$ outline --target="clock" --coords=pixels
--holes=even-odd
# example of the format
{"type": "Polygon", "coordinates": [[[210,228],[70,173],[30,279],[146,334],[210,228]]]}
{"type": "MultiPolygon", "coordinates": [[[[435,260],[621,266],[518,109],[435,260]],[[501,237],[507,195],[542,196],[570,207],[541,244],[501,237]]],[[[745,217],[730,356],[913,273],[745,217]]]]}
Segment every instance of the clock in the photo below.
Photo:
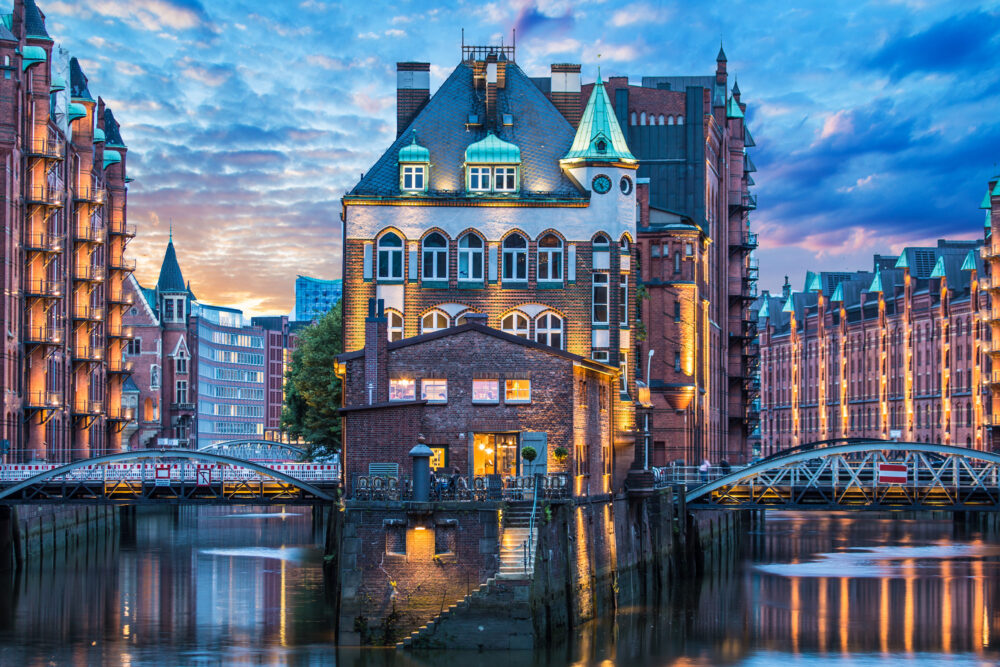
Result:
{"type": "Polygon", "coordinates": [[[631,179],[626,176],[623,176],[620,181],[620,186],[621,192],[625,195],[631,194],[632,189],[632,183],[631,179]]]}
{"type": "Polygon", "coordinates": [[[612,183],[608,176],[601,174],[595,177],[592,182],[592,189],[599,194],[605,194],[611,189],[612,183]]]}

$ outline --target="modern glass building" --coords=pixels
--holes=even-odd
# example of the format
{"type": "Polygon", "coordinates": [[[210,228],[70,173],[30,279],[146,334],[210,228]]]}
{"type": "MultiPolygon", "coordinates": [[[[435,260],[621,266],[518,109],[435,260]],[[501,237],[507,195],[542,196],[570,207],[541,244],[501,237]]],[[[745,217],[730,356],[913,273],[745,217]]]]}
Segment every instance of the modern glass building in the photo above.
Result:
{"type": "Polygon", "coordinates": [[[331,280],[326,280],[298,275],[295,284],[295,305],[294,320],[299,321],[311,321],[322,316],[335,306],[342,296],[342,283],[341,279],[331,280]]]}

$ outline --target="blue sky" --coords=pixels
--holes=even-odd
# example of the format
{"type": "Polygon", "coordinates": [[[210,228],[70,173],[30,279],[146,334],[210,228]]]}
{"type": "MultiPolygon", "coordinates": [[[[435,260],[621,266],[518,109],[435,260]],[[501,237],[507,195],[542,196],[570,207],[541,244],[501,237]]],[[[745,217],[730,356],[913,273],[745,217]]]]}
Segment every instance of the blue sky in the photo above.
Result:
{"type": "Polygon", "coordinates": [[[772,0],[706,4],[695,2],[532,1],[432,3],[401,0],[340,3],[317,0],[258,2],[179,0],[38,0],[53,38],[80,58],[92,90],[112,105],[129,149],[130,188],[129,217],[141,230],[130,248],[140,264],[136,276],[144,283],[155,281],[171,221],[182,268],[200,299],[260,313],[291,311],[294,275],[340,276],[340,198],[391,142],[395,128],[395,62],[407,59],[432,62],[432,91],[459,61],[462,28],[468,42],[496,43],[517,28],[517,61],[532,76],[546,75],[551,62],[581,62],[585,81],[594,79],[599,56],[603,75],[711,74],[721,38],[737,79],[757,146],[753,149],[759,205],[750,225],[760,233],[761,288],[776,288],[787,273],[799,289],[806,269],[869,268],[872,254],[940,239],[981,237],[983,217],[978,205],[1000,158],[1000,3],[923,0],[794,4],[772,0]]]}

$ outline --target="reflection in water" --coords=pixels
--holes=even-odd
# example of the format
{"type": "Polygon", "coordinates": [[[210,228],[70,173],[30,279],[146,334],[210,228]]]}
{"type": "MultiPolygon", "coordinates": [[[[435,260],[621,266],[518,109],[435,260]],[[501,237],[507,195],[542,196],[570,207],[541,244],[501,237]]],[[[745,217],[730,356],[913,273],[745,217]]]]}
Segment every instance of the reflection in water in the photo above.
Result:
{"type": "Polygon", "coordinates": [[[3,580],[0,590],[0,664],[338,664],[352,667],[448,664],[561,666],[568,665],[770,665],[784,663],[885,665],[908,661],[930,664],[992,664],[1000,660],[996,645],[1000,575],[1000,547],[994,535],[972,534],[956,539],[950,519],[905,519],[873,514],[769,514],[765,528],[749,537],[745,559],[720,575],[674,588],[670,599],[655,608],[622,608],[615,618],[596,621],[536,654],[404,654],[383,650],[334,649],[332,609],[325,601],[321,570],[322,557],[309,511],[202,509],[141,512],[133,542],[98,543],[60,559],[33,563],[15,581],[3,580]]]}

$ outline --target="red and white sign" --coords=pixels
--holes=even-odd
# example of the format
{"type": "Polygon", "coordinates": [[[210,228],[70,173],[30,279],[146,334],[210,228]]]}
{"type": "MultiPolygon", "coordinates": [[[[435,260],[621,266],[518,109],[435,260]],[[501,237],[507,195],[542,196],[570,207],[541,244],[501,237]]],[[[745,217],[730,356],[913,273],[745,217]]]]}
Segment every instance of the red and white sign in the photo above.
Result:
{"type": "Polygon", "coordinates": [[[878,484],[907,484],[907,470],[908,466],[905,464],[880,462],[878,465],[878,484]]]}
{"type": "Polygon", "coordinates": [[[210,466],[198,466],[196,484],[198,486],[211,486],[211,470],[210,466]]]}
{"type": "Polygon", "coordinates": [[[169,486],[171,474],[169,465],[156,465],[155,472],[155,486],[169,486]]]}

